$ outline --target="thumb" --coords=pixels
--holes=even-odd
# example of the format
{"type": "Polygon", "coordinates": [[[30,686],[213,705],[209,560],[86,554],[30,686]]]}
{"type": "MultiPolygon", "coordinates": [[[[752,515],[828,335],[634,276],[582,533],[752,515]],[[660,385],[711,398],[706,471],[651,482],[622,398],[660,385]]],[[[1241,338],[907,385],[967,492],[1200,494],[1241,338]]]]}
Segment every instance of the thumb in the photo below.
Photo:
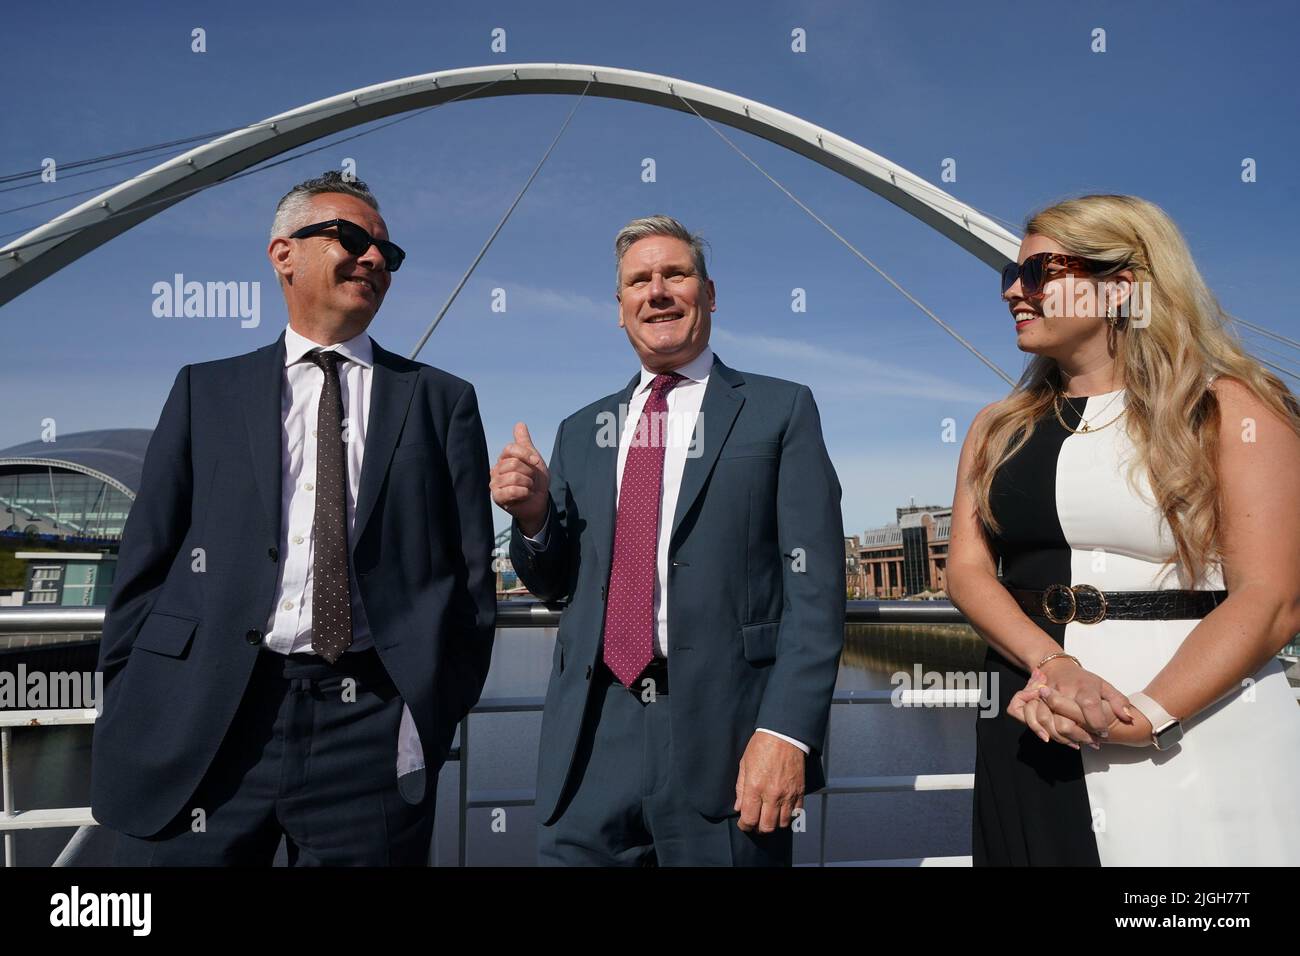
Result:
{"type": "Polygon", "coordinates": [[[1109,683],[1102,680],[1102,696],[1104,700],[1111,704],[1112,710],[1121,720],[1127,723],[1133,723],[1134,719],[1130,710],[1130,703],[1126,695],[1120,692],[1109,683]]]}
{"type": "Polygon", "coordinates": [[[528,430],[526,424],[521,421],[516,423],[514,427],[514,440],[519,443],[527,446],[535,448],[528,430]]]}

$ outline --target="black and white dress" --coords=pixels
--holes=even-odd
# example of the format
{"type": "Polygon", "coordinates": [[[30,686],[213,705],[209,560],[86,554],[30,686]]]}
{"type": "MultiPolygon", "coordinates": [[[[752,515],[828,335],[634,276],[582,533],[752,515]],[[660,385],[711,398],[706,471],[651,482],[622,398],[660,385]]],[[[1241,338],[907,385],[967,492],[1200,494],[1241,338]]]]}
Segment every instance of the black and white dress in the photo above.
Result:
{"type": "MultiPolygon", "coordinates": [[[[1300,865],[1300,710],[1279,661],[1272,659],[1237,690],[1184,723],[1182,744],[1168,751],[1103,744],[1100,751],[1046,743],[1004,711],[1014,693],[1025,686],[1027,675],[991,648],[987,656],[988,679],[997,681],[998,716],[978,720],[973,849],[976,865],[1300,865]]],[[[1008,587],[1042,590],[1053,584],[1091,584],[1103,591],[1224,588],[1220,567],[1212,566],[1198,582],[1189,581],[1182,565],[1162,563],[1175,550],[1168,526],[1154,505],[1145,470],[1135,468],[1130,485],[1126,465],[1135,451],[1122,419],[1102,428],[1124,410],[1125,392],[1063,400],[1060,414],[1071,428],[1079,429],[1081,417],[1100,430],[1074,434],[1061,427],[1050,407],[1023,448],[995,475],[990,504],[1003,530],[993,542],[1008,587]]],[[[1096,624],[1055,624],[1043,617],[1030,618],[1084,665],[1126,694],[1142,690],[1167,663],[1200,620],[1103,620],[1096,624]]]]}

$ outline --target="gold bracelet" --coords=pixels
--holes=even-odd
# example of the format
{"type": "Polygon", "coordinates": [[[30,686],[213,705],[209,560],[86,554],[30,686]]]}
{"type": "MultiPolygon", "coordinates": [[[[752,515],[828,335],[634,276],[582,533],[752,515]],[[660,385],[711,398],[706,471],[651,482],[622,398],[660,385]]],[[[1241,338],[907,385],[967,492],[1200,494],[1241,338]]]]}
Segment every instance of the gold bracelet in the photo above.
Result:
{"type": "Polygon", "coordinates": [[[1061,658],[1066,658],[1071,660],[1082,669],[1082,665],[1078,658],[1064,652],[1059,652],[1049,655],[1044,658],[1036,665],[1036,669],[1040,669],[1048,662],[1054,659],[1061,658]]]}

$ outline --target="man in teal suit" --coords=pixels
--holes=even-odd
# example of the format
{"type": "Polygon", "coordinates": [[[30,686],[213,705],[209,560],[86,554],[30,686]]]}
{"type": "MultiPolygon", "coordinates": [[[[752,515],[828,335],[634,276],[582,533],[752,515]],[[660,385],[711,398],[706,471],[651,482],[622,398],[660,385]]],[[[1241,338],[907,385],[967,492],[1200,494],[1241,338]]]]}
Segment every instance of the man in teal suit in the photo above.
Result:
{"type": "Polygon", "coordinates": [[[511,559],[522,582],[544,601],[568,600],[559,627],[541,734],[536,806],[541,863],[569,865],[791,865],[791,826],[807,794],[825,785],[820,759],[843,640],[845,586],[839,482],[825,448],[816,406],[807,386],[729,368],[708,347],[716,290],[706,271],[701,240],[672,218],[656,216],[632,221],[616,236],[618,318],[643,366],[626,387],[574,413],[560,424],[548,468],[521,422],[492,472],[492,498],[513,517],[511,559]]]}

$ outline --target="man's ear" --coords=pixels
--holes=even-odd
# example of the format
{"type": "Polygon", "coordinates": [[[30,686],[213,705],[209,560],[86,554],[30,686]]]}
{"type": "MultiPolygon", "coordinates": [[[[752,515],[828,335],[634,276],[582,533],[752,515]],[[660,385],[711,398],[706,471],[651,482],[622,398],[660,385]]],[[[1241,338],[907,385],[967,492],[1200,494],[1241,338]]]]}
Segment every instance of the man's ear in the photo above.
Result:
{"type": "Polygon", "coordinates": [[[710,312],[716,311],[716,292],[714,283],[712,279],[706,280],[710,303],[710,312]]]}
{"type": "Polygon", "coordinates": [[[621,294],[616,291],[615,298],[620,307],[618,310],[618,328],[625,328],[625,323],[621,311],[621,294]]]}
{"type": "Polygon", "coordinates": [[[286,237],[276,237],[270,241],[267,250],[267,254],[272,266],[279,275],[282,282],[291,280],[293,271],[292,265],[293,253],[293,245],[286,237]]]}

